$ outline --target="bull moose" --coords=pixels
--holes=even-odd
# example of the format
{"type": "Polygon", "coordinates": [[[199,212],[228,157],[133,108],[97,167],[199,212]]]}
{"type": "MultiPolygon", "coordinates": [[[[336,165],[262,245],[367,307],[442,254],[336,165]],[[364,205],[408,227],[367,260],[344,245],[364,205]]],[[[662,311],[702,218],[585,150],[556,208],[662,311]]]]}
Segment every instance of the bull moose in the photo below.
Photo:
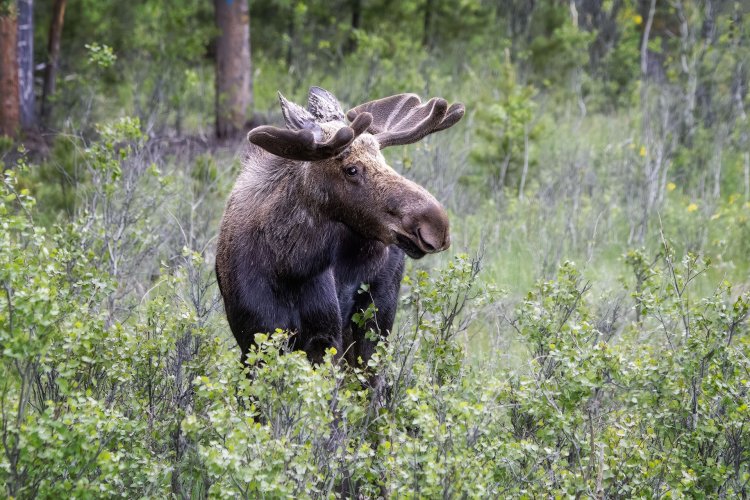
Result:
{"type": "Polygon", "coordinates": [[[457,103],[450,106],[443,98],[434,98],[423,104],[415,94],[400,94],[361,104],[345,114],[334,95],[318,87],[310,88],[306,109],[278,95],[286,128],[263,126],[254,129],[247,135],[250,143],[241,172],[226,205],[217,246],[216,271],[229,325],[241,349],[243,361],[257,333],[281,328],[292,332],[291,348],[303,350],[313,364],[321,361],[326,349],[334,346],[350,365],[370,359],[376,344],[365,336],[370,328],[385,337],[393,325],[406,254],[415,259],[447,249],[450,243],[447,212],[427,190],[397,173],[386,162],[380,150],[389,146],[409,144],[456,124],[464,114],[464,105],[457,103]],[[378,309],[374,317],[362,326],[352,323],[352,314],[372,304],[378,309]],[[357,293],[362,283],[369,284],[369,294],[357,293]]]}

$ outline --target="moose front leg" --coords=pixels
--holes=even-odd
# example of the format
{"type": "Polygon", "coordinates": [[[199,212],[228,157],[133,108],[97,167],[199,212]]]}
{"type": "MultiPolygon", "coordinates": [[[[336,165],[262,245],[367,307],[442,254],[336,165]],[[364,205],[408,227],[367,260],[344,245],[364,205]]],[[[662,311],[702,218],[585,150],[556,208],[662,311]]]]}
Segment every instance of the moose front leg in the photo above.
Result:
{"type": "Polygon", "coordinates": [[[318,364],[322,362],[326,351],[332,347],[336,349],[338,358],[343,353],[342,344],[342,324],[341,317],[333,273],[329,271],[310,281],[303,286],[300,295],[300,316],[301,326],[295,348],[304,350],[311,363],[318,364]]]}
{"type": "Polygon", "coordinates": [[[347,362],[352,366],[365,365],[374,352],[378,339],[386,337],[392,329],[396,314],[399,290],[404,270],[404,253],[396,247],[389,247],[388,260],[377,275],[368,282],[368,290],[364,292],[358,289],[355,293],[352,315],[346,318],[345,335],[351,346],[347,345],[347,362]],[[359,324],[355,323],[352,319],[353,314],[365,312],[373,303],[376,309],[375,315],[359,324]],[[375,333],[376,338],[371,337],[371,332],[375,333]]]}

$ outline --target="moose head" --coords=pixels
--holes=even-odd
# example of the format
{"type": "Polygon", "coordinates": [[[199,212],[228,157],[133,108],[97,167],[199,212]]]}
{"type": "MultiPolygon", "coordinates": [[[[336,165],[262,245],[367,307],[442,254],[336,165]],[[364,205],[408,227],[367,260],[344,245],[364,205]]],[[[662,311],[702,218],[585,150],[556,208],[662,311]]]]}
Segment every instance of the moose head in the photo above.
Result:
{"type": "Polygon", "coordinates": [[[305,163],[303,193],[309,204],[316,207],[329,218],[340,222],[365,239],[377,240],[387,245],[396,244],[413,259],[444,250],[450,245],[449,225],[446,212],[434,197],[419,185],[403,177],[387,164],[380,150],[389,146],[414,143],[429,134],[450,127],[463,116],[464,108],[461,104],[448,105],[444,99],[434,98],[423,104],[415,94],[402,94],[370,102],[353,108],[345,116],[336,98],[324,89],[311,87],[307,110],[278,94],[287,129],[270,126],[259,127],[249,132],[248,141],[277,156],[305,163]]]}

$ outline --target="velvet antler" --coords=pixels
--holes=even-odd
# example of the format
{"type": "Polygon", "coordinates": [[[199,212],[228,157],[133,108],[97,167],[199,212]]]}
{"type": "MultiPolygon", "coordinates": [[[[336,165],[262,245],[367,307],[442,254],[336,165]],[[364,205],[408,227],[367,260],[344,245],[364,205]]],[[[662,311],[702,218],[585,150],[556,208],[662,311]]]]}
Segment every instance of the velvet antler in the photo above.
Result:
{"type": "Polygon", "coordinates": [[[345,126],[340,129],[327,141],[322,141],[323,131],[312,114],[303,108],[287,100],[279,92],[279,98],[287,129],[278,128],[273,126],[263,126],[253,129],[248,135],[248,140],[271,153],[284,158],[303,161],[314,161],[334,157],[350,145],[353,140],[368,129],[372,123],[372,115],[368,113],[358,114],[349,126],[345,126]]]}
{"type": "Polygon", "coordinates": [[[389,146],[409,144],[416,142],[427,135],[450,127],[456,123],[463,117],[465,109],[462,103],[454,103],[449,107],[447,101],[441,98],[433,98],[423,104],[418,96],[414,94],[400,94],[361,104],[347,112],[347,117],[354,121],[360,116],[369,113],[374,117],[367,131],[376,136],[379,142],[381,149],[389,146]]]}

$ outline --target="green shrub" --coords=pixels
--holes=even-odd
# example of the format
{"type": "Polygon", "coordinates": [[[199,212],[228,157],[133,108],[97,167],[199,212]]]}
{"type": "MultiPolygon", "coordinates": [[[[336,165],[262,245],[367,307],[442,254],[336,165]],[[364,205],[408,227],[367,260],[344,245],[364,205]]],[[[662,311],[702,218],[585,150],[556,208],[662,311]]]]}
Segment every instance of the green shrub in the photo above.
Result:
{"type": "MultiPolygon", "coordinates": [[[[481,279],[480,260],[458,255],[430,273],[415,268],[405,280],[399,324],[363,370],[343,367],[333,349],[319,366],[311,366],[302,353],[286,353],[288,332],[258,334],[246,368],[241,364],[217,302],[209,249],[180,225],[168,233],[158,211],[129,209],[128,200],[147,200],[145,208],[166,205],[170,220],[195,218],[194,212],[180,212],[184,200],[170,195],[172,189],[195,200],[221,189],[213,162],[201,156],[184,172],[163,173],[141,156],[146,143],[135,121],[126,120],[102,129],[102,138],[85,152],[87,173],[99,181],[84,188],[83,208],[69,221],[43,228],[35,200],[17,179],[28,174],[24,162],[4,172],[0,195],[0,418],[0,479],[10,497],[301,497],[394,496],[414,497],[665,496],[737,496],[746,495],[750,444],[748,398],[750,365],[749,298],[724,282],[711,292],[708,259],[688,253],[680,262],[664,239],[657,255],[633,249],[622,260],[628,272],[619,285],[631,295],[592,293],[593,286],[571,261],[562,263],[554,280],[541,280],[515,304],[481,279]],[[180,249],[140,253],[158,235],[180,249]],[[146,255],[162,261],[155,272],[146,255]]],[[[740,217],[743,209],[731,204],[721,216],[740,217]]],[[[360,321],[374,312],[370,307],[357,315],[360,321]]]]}

